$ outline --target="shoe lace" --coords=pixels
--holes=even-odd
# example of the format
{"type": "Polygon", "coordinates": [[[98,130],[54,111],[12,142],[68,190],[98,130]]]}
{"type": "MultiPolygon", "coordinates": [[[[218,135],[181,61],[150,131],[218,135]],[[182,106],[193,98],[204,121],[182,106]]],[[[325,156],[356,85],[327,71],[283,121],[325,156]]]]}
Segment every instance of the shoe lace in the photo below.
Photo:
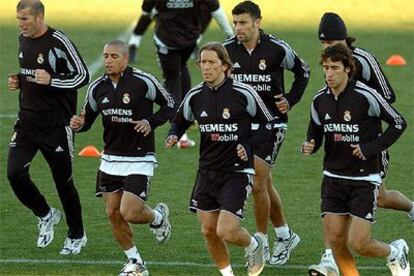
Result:
{"type": "Polygon", "coordinates": [[[63,248],[66,249],[70,249],[72,247],[73,241],[71,238],[66,238],[64,242],[64,244],[63,248]]]}
{"type": "Polygon", "coordinates": [[[78,239],[72,239],[72,247],[80,247],[82,242],[82,238],[78,239]]]}
{"type": "Polygon", "coordinates": [[[325,263],[329,263],[331,260],[331,254],[329,253],[326,253],[322,254],[321,262],[325,263]]]}
{"type": "Polygon", "coordinates": [[[246,267],[253,267],[258,264],[260,263],[259,257],[257,253],[259,249],[259,245],[254,251],[250,253],[246,253],[245,255],[246,261],[246,267]]]}
{"type": "Polygon", "coordinates": [[[279,255],[287,251],[291,237],[287,239],[278,238],[274,246],[274,255],[279,255]]]}
{"type": "Polygon", "coordinates": [[[50,223],[52,219],[51,215],[49,218],[45,219],[43,219],[39,218],[38,227],[41,233],[43,233],[49,231],[51,225],[50,223]]]}
{"type": "Polygon", "coordinates": [[[137,259],[133,258],[129,258],[124,264],[124,266],[121,272],[142,272],[146,270],[145,266],[143,264],[139,263],[137,259]]]}

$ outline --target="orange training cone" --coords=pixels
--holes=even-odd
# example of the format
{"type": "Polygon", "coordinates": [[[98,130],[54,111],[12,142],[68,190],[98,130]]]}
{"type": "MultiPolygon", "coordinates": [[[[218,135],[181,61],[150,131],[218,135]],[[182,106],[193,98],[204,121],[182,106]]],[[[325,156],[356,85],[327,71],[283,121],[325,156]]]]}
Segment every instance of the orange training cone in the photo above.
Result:
{"type": "Polygon", "coordinates": [[[387,65],[390,66],[402,66],[406,65],[406,62],[404,58],[400,55],[391,55],[386,62],[387,65]]]}
{"type": "Polygon", "coordinates": [[[100,153],[95,146],[93,146],[89,145],[89,146],[84,147],[79,153],[78,155],[84,157],[100,157],[101,155],[100,153]]]}

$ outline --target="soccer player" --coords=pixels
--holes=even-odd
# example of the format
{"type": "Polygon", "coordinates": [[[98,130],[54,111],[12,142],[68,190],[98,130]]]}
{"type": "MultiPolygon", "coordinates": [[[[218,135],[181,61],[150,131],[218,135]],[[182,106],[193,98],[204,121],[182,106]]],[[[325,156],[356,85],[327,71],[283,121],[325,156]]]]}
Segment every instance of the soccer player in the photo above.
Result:
{"type": "Polygon", "coordinates": [[[324,151],[321,212],[323,219],[324,232],[340,270],[343,275],[359,275],[351,250],[362,256],[373,257],[386,257],[388,265],[393,275],[409,275],[408,246],[404,240],[400,239],[387,244],[371,237],[371,229],[374,222],[380,185],[382,181],[378,159],[382,151],[390,146],[396,141],[406,128],[406,121],[378,92],[359,81],[350,79],[355,69],[352,53],[346,45],[338,44],[331,47],[325,48],[321,55],[320,63],[323,68],[327,85],[320,90],[314,97],[311,107],[311,117],[308,129],[307,138],[302,147],[302,152],[306,156],[316,152],[321,146],[324,139],[324,151]],[[389,125],[386,130],[382,132],[380,121],[385,121],[389,125]]]}
{"type": "MultiPolygon", "coordinates": [[[[191,78],[187,66],[187,62],[190,56],[197,44],[197,41],[202,32],[202,28],[200,12],[210,13],[217,21],[229,37],[233,34],[224,12],[217,0],[188,0],[184,1],[166,0],[144,0],[142,6],[142,14],[134,30],[129,42],[131,61],[135,60],[135,52],[140,43],[142,36],[154,18],[156,20],[154,39],[161,68],[165,82],[165,87],[175,98],[179,105],[185,94],[191,87],[191,78]]],[[[196,144],[190,139],[184,134],[177,146],[183,148],[193,147],[196,144]]]]}
{"type": "Polygon", "coordinates": [[[40,150],[50,167],[57,191],[65,213],[69,229],[60,254],[78,254],[88,241],[83,227],[81,205],[78,193],[73,181],[72,169],[73,147],[73,132],[67,125],[72,115],[76,113],[77,90],[87,84],[90,79],[88,69],[75,46],[64,33],[47,25],[44,20],[45,9],[42,2],[34,0],[20,0],[17,5],[17,20],[20,30],[18,55],[20,68],[20,74],[10,74],[8,78],[8,88],[13,91],[20,90],[18,119],[14,127],[14,132],[10,141],[7,168],[8,179],[14,192],[21,203],[31,210],[38,218],[39,236],[37,242],[38,248],[43,248],[49,245],[54,239],[54,226],[60,222],[62,214],[59,210],[50,206],[29,175],[30,165],[36,153],[40,150]]]}
{"type": "Polygon", "coordinates": [[[263,233],[257,233],[252,236],[245,229],[240,226],[240,220],[245,216],[244,204],[251,190],[253,169],[253,157],[249,139],[251,135],[250,126],[253,120],[268,122],[269,132],[272,132],[273,117],[267,109],[255,91],[249,86],[228,77],[232,67],[230,59],[226,50],[223,45],[217,42],[212,42],[201,47],[199,64],[204,82],[191,89],[184,99],[174,120],[165,144],[167,148],[172,147],[191,124],[197,119],[200,135],[200,148],[199,167],[190,202],[190,210],[197,213],[209,253],[222,275],[233,275],[226,243],[244,247],[247,259],[248,275],[259,275],[263,269],[265,262],[263,254],[263,233]]]}
{"type": "Polygon", "coordinates": [[[211,10],[209,1],[199,1],[199,15],[201,26],[201,30],[199,38],[197,40],[197,45],[194,49],[191,55],[191,58],[198,59],[198,46],[200,43],[205,32],[210,24],[213,17],[222,29],[228,38],[232,37],[234,34],[233,30],[227,19],[226,15],[221,7],[215,12],[211,13],[210,9],[211,10]]]}
{"type": "Polygon", "coordinates": [[[258,5],[250,1],[244,1],[235,6],[232,11],[234,25],[236,36],[224,42],[226,48],[232,60],[234,69],[232,75],[234,79],[251,85],[261,97],[267,108],[275,114],[276,122],[274,126],[276,135],[269,139],[262,133],[267,131],[266,124],[257,122],[253,125],[254,137],[254,162],[256,174],[254,179],[253,192],[254,211],[256,222],[256,231],[266,234],[265,247],[265,255],[270,264],[283,265],[288,261],[291,252],[300,242],[299,236],[290,230],[283,214],[281,198],[272,183],[272,174],[271,170],[284,140],[287,129],[287,113],[300,101],[308,82],[310,71],[308,66],[287,43],[271,35],[266,34],[261,28],[261,11],[258,5]],[[267,236],[269,216],[276,234],[272,256],[270,256],[267,236]],[[294,80],[288,93],[284,89],[284,73],[286,69],[294,73],[294,80]]]}
{"type": "MultiPolygon", "coordinates": [[[[345,23],[338,14],[327,12],[322,16],[319,27],[318,36],[324,48],[337,44],[347,46],[352,52],[356,67],[356,71],[352,78],[364,83],[378,92],[390,105],[395,101],[395,94],[388,80],[384,74],[380,65],[372,54],[365,50],[351,45],[355,40],[355,38],[348,36],[345,23]]],[[[380,187],[378,199],[378,207],[403,211],[408,212],[408,216],[414,223],[414,202],[410,200],[400,192],[395,190],[387,190],[384,182],[380,187]]],[[[309,267],[309,272],[317,272],[323,275],[340,275],[329,245],[325,239],[325,250],[322,256],[321,261],[318,265],[313,265],[309,267]]],[[[388,151],[385,149],[379,157],[381,169],[381,177],[384,181],[388,170],[389,158],[388,151]]]]}
{"type": "Polygon", "coordinates": [[[133,231],[129,224],[148,224],[159,244],[167,241],[171,233],[171,226],[169,222],[169,210],[167,204],[159,203],[153,210],[145,204],[149,192],[150,180],[156,167],[154,130],[174,116],[176,109],[173,98],[152,75],[128,66],[128,51],[127,46],[123,41],[115,40],[104,45],[103,56],[106,73],[97,79],[89,86],[84,107],[79,116],[73,116],[70,123],[71,128],[78,132],[83,132],[89,129],[99,114],[101,114],[104,131],[104,149],[97,177],[96,190],[96,196],[103,196],[106,206],[106,212],[111,224],[113,235],[124,251],[128,259],[121,271],[120,275],[145,275],[149,274],[133,240],[133,231]],[[154,102],[160,106],[159,110],[154,113],[153,108],[154,102]]]}

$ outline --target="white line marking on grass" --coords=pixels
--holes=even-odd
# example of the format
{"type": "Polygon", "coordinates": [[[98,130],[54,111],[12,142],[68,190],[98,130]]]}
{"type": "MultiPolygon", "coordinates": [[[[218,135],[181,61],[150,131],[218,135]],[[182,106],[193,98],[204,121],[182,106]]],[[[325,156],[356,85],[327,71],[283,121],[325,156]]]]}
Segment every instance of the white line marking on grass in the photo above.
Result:
{"type": "Polygon", "coordinates": [[[0,114],[0,118],[17,118],[17,114],[0,114]]]}
{"type": "MultiPolygon", "coordinates": [[[[0,263],[7,264],[20,264],[24,263],[29,264],[66,264],[73,265],[71,264],[90,265],[115,265],[122,264],[122,261],[108,260],[73,260],[51,259],[0,259],[0,263]]],[[[150,265],[167,266],[174,266],[197,267],[215,267],[215,264],[207,264],[192,262],[184,262],[174,261],[170,262],[152,261],[146,261],[146,264],[150,265]]],[[[275,266],[267,265],[266,268],[284,269],[305,270],[309,269],[307,265],[291,265],[275,266]]],[[[362,270],[388,270],[387,266],[359,266],[358,268],[362,270]]],[[[233,264],[232,267],[244,267],[244,265],[240,264],[233,264]]],[[[410,270],[414,270],[413,268],[410,270]]]]}

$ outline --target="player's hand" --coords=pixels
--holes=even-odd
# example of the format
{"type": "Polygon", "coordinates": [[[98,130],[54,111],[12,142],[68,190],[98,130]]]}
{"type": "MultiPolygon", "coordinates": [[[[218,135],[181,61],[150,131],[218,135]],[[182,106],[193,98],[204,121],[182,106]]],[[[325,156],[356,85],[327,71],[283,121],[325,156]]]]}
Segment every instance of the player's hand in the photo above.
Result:
{"type": "Polygon", "coordinates": [[[77,131],[84,125],[85,119],[85,111],[82,111],[79,116],[75,115],[71,118],[69,126],[73,131],[77,131]]]}
{"type": "Polygon", "coordinates": [[[353,149],[352,155],[355,156],[360,159],[365,160],[366,160],[366,158],[363,154],[360,148],[359,144],[352,144],[350,145],[353,149]]]}
{"type": "Polygon", "coordinates": [[[134,129],[137,131],[135,132],[141,133],[145,136],[144,137],[148,135],[151,131],[151,127],[148,121],[144,119],[145,120],[141,120],[135,121],[131,119],[128,121],[133,124],[135,124],[134,129]]]}
{"type": "Polygon", "coordinates": [[[43,69],[36,69],[35,72],[35,81],[37,84],[44,85],[49,85],[51,81],[51,76],[48,72],[43,69]]]}
{"type": "Polygon", "coordinates": [[[175,135],[169,135],[166,139],[164,145],[165,148],[170,148],[174,146],[178,141],[178,137],[175,135]]]}
{"type": "Polygon", "coordinates": [[[238,157],[243,161],[248,161],[248,157],[246,149],[240,144],[238,144],[236,148],[238,157]]]}
{"type": "Polygon", "coordinates": [[[316,140],[312,139],[309,141],[305,141],[302,146],[302,153],[304,156],[308,156],[311,155],[315,147],[315,141],[316,140]]]}
{"type": "Polygon", "coordinates": [[[283,94],[279,94],[274,96],[275,100],[276,107],[277,107],[280,113],[285,114],[289,111],[289,104],[287,100],[283,96],[283,94]]]}
{"type": "Polygon", "coordinates": [[[9,74],[8,77],[8,89],[12,91],[18,90],[20,87],[20,82],[19,75],[17,74],[9,74]]]}

